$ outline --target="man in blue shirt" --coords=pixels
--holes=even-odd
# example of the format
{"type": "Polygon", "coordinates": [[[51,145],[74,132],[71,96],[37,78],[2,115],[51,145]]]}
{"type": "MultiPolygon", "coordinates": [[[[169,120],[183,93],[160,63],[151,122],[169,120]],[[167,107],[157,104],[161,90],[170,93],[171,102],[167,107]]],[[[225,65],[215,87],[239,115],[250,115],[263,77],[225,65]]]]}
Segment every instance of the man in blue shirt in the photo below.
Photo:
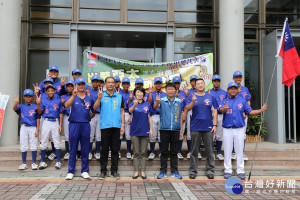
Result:
{"type": "Polygon", "coordinates": [[[100,105],[100,120],[101,138],[102,144],[100,161],[101,169],[101,173],[99,179],[104,180],[107,174],[108,152],[110,146],[111,152],[111,175],[117,179],[121,178],[118,172],[118,147],[120,135],[124,135],[125,119],[124,108],[124,104],[122,96],[114,91],[115,81],[113,77],[107,77],[105,80],[106,92],[103,93],[103,97],[100,98],[98,97],[94,105],[94,110],[97,110],[100,105]]]}
{"type": "Polygon", "coordinates": [[[199,151],[200,141],[202,137],[205,147],[206,161],[206,174],[209,179],[214,179],[214,171],[215,165],[213,147],[213,136],[216,132],[217,122],[217,109],[219,106],[214,96],[210,94],[205,93],[205,83],[203,79],[198,79],[196,82],[196,88],[197,92],[189,96],[186,103],[186,107],[187,111],[193,110],[193,113],[191,119],[190,130],[191,128],[191,143],[192,141],[191,150],[190,167],[189,172],[189,176],[191,179],[195,179],[197,174],[198,166],[198,160],[197,156],[199,151]]]}
{"type": "Polygon", "coordinates": [[[256,115],[260,114],[265,111],[267,111],[267,105],[264,105],[261,109],[257,110],[253,110],[244,98],[240,95],[238,95],[239,91],[238,88],[238,84],[234,82],[229,82],[227,89],[229,96],[222,101],[222,107],[218,109],[222,113],[224,113],[223,120],[223,130],[224,152],[224,163],[225,171],[224,178],[227,179],[231,177],[232,171],[231,154],[233,146],[234,146],[236,152],[237,160],[237,173],[239,178],[243,180],[245,179],[244,160],[243,156],[244,140],[244,130],[245,124],[244,117],[244,113],[247,115],[256,115]]]}

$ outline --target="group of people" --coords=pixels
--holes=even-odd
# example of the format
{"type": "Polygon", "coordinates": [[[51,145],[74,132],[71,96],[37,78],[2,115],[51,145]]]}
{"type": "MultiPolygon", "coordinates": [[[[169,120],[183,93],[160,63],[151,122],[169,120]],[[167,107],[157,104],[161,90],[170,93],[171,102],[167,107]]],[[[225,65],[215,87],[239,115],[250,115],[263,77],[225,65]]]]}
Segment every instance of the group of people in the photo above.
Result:
{"type": "Polygon", "coordinates": [[[165,92],[162,91],[163,81],[161,77],[154,77],[155,91],[152,87],[146,92],[143,79],[138,77],[135,81],[135,89],[130,91],[130,80],[126,76],[122,80],[117,76],[103,79],[97,75],[91,77],[92,88],[88,86],[81,73],[81,69],[74,69],[72,73],[73,81],[58,80],[59,70],[58,66],[49,66],[49,76],[39,84],[34,84],[34,90],[26,89],[23,93],[24,104],[19,104],[19,97],[15,97],[15,103],[13,108],[20,116],[20,146],[22,154],[22,163],[18,169],[23,170],[27,168],[26,159],[29,142],[32,153],[32,170],[47,168],[45,160],[49,139],[52,145],[52,153],[47,157],[51,160],[58,158],[54,168],[61,169],[61,145],[60,132],[64,131],[66,152],[64,158],[68,160],[68,173],[65,179],[70,180],[74,177],[77,156],[80,156],[82,164],[81,175],[85,179],[89,178],[89,161],[92,157],[93,142],[96,142],[94,157],[100,160],[100,174],[99,179],[105,179],[107,172],[108,157],[111,157],[111,177],[120,178],[118,171],[118,164],[121,142],[125,134],[127,149],[126,158],[133,159],[134,171],[132,177],[146,179],[146,160],[153,160],[155,156],[155,142],[159,141],[160,172],[157,176],[158,180],[167,177],[167,166],[168,156],[170,151],[171,177],[182,179],[178,169],[178,160],[183,158],[181,152],[185,128],[187,132],[187,142],[188,152],[187,156],[190,160],[189,179],[196,179],[198,167],[198,159],[201,158],[200,148],[203,141],[206,158],[206,174],[209,179],[214,179],[215,159],[213,148],[214,138],[216,139],[217,154],[216,158],[224,161],[224,179],[229,178],[232,174],[232,156],[236,155],[237,163],[237,174],[240,179],[245,179],[244,162],[245,133],[246,129],[247,115],[257,115],[267,110],[266,104],[260,110],[252,110],[250,106],[251,95],[246,87],[241,86],[243,73],[239,71],[234,72],[233,77],[234,82],[228,83],[227,91],[220,89],[221,76],[215,74],[212,79],[213,88],[205,92],[205,81],[195,75],[190,76],[191,89],[180,90],[181,78],[175,75],[170,82],[166,83],[165,92]],[[38,136],[40,140],[41,160],[39,166],[36,164],[38,136]],[[221,152],[222,140],[224,144],[224,158],[221,152]],[[147,151],[150,140],[150,153],[148,158],[147,151]]]}

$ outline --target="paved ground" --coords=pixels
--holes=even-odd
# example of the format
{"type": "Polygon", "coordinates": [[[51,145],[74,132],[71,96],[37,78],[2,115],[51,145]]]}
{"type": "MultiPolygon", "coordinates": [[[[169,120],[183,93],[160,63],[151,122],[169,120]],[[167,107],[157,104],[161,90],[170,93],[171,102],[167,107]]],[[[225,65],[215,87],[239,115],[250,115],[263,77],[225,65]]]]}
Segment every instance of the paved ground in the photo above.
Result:
{"type": "Polygon", "coordinates": [[[0,179],[0,199],[54,199],[114,199],[118,200],[141,199],[148,199],[152,200],[167,199],[177,200],[182,199],[273,199],[300,199],[300,177],[253,177],[252,182],[243,182],[242,184],[244,189],[242,193],[233,195],[226,192],[224,185],[225,181],[222,177],[216,177],[213,181],[203,177],[192,180],[185,178],[181,180],[170,178],[159,180],[151,178],[144,181],[140,179],[135,180],[123,178],[116,180],[108,177],[105,181],[101,181],[95,178],[87,181],[80,178],[75,178],[71,181],[66,181],[61,178],[57,178],[17,179],[0,179]]]}

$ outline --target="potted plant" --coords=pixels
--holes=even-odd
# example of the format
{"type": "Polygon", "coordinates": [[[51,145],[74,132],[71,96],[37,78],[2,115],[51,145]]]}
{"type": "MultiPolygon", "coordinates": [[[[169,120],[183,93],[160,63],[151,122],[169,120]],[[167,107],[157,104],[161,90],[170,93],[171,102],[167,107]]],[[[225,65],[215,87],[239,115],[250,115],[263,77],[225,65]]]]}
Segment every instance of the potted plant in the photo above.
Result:
{"type": "Polygon", "coordinates": [[[249,142],[256,142],[260,127],[260,126],[262,122],[261,134],[260,132],[259,142],[261,142],[262,138],[264,138],[267,134],[267,128],[263,122],[262,121],[261,115],[256,115],[254,116],[248,116],[248,122],[246,132],[246,141],[249,142]]]}

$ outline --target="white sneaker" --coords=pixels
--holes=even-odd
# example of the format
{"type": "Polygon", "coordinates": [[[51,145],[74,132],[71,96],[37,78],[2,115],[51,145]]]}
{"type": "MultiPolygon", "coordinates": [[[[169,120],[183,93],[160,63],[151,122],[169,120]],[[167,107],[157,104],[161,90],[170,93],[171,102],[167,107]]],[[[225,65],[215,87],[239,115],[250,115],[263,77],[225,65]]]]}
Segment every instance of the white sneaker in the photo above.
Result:
{"type": "Polygon", "coordinates": [[[70,155],[68,152],[64,155],[64,160],[68,160],[70,155]]]}
{"type": "Polygon", "coordinates": [[[89,153],[88,160],[91,160],[92,158],[92,153],[89,153]]]}
{"type": "Polygon", "coordinates": [[[190,159],[190,151],[187,155],[187,159],[190,159]]]}
{"type": "Polygon", "coordinates": [[[37,170],[38,169],[38,165],[36,163],[32,163],[31,168],[32,166],[32,170],[37,170]]]}
{"type": "Polygon", "coordinates": [[[90,179],[90,177],[88,173],[87,172],[83,172],[82,174],[81,172],[81,177],[85,179],[90,179]]]}
{"type": "Polygon", "coordinates": [[[244,154],[243,155],[244,161],[248,161],[249,160],[247,156],[244,154]]]}
{"type": "Polygon", "coordinates": [[[232,153],[231,158],[232,160],[236,160],[236,153],[232,153]]]}
{"type": "Polygon", "coordinates": [[[74,174],[70,173],[68,173],[65,179],[68,180],[72,180],[74,176],[74,174]]]}
{"type": "Polygon", "coordinates": [[[121,159],[121,153],[119,151],[118,155],[119,153],[119,159],[121,159]]]}
{"type": "Polygon", "coordinates": [[[149,157],[148,158],[149,160],[153,160],[155,156],[155,154],[154,153],[150,153],[149,157]]]}
{"type": "Polygon", "coordinates": [[[95,153],[94,156],[96,160],[100,160],[100,153],[95,153]]]}
{"type": "Polygon", "coordinates": [[[55,165],[56,170],[57,169],[60,169],[62,164],[60,163],[62,162],[57,162],[55,165]]]}
{"type": "Polygon", "coordinates": [[[131,157],[132,161],[134,157],[134,153],[131,157]]]}
{"type": "Polygon", "coordinates": [[[46,168],[47,166],[48,165],[44,162],[41,162],[39,166],[40,171],[41,170],[46,168]]]}
{"type": "Polygon", "coordinates": [[[27,165],[23,163],[23,165],[22,163],[19,167],[19,170],[23,170],[27,169],[27,165]]]}
{"type": "Polygon", "coordinates": [[[182,160],[183,158],[182,154],[180,153],[177,154],[178,159],[182,160]]]}
{"type": "Polygon", "coordinates": [[[108,157],[111,158],[111,151],[109,151],[109,153],[108,157]]]}
{"type": "Polygon", "coordinates": [[[54,153],[51,153],[48,158],[48,159],[52,161],[53,160],[57,157],[56,156],[54,153]]]}
{"type": "Polygon", "coordinates": [[[129,151],[126,155],[127,159],[132,159],[131,153],[129,151]]]}
{"type": "Polygon", "coordinates": [[[161,153],[159,153],[159,158],[161,158],[161,153]]]}
{"type": "Polygon", "coordinates": [[[217,154],[217,156],[215,157],[219,158],[217,159],[221,161],[225,159],[224,158],[222,154],[217,154]]]}
{"type": "Polygon", "coordinates": [[[201,153],[199,151],[198,155],[198,159],[202,159],[201,153]]]}

